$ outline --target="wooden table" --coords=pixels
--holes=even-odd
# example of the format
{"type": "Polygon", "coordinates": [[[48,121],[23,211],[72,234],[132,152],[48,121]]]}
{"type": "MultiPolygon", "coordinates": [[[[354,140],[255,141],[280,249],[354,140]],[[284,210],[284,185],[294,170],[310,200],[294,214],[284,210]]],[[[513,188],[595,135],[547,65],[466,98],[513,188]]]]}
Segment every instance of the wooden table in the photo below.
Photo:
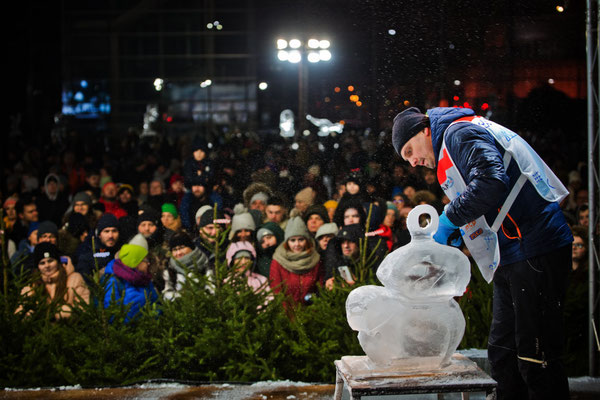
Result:
{"type": "Polygon", "coordinates": [[[395,395],[435,393],[439,394],[444,393],[461,392],[463,399],[469,399],[469,392],[482,392],[491,393],[496,386],[496,382],[468,358],[456,352],[452,357],[450,365],[446,367],[431,371],[421,371],[402,369],[396,367],[378,368],[365,356],[346,356],[334,362],[336,369],[336,383],[334,396],[335,400],[341,400],[344,383],[346,384],[352,400],[359,399],[363,396],[382,395],[395,395]]]}

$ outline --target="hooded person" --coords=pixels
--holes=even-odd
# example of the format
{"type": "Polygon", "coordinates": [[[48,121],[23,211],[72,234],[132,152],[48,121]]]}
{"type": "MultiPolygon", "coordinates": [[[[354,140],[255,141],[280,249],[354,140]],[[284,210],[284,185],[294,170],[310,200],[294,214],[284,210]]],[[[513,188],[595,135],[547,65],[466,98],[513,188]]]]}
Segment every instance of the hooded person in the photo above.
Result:
{"type": "Polygon", "coordinates": [[[74,213],[78,213],[86,217],[86,219],[90,228],[95,227],[101,215],[97,215],[94,211],[93,206],[93,201],[89,194],[85,192],[81,191],[75,194],[72,199],[71,203],[69,207],[65,213],[62,220],[62,225],[67,224],[70,215],[74,213]]]}
{"type": "Polygon", "coordinates": [[[209,150],[210,152],[209,144],[203,136],[195,136],[191,144],[190,149],[192,154],[184,161],[183,171],[184,181],[186,186],[189,186],[191,181],[198,177],[202,177],[207,181],[213,177],[214,173],[211,162],[209,158],[209,150]]]}
{"type": "Polygon", "coordinates": [[[207,256],[196,246],[188,234],[184,232],[177,232],[172,235],[169,242],[169,247],[171,255],[169,259],[168,268],[163,271],[163,278],[165,282],[165,286],[162,292],[162,296],[167,300],[173,300],[181,296],[181,292],[187,279],[194,279],[199,275],[212,276],[213,272],[209,267],[207,256]]]}
{"type": "Polygon", "coordinates": [[[268,222],[259,227],[257,234],[258,254],[256,266],[256,272],[268,278],[270,273],[270,267],[275,249],[284,241],[284,232],[276,222],[268,222]]]}
{"type": "Polygon", "coordinates": [[[316,240],[318,250],[322,257],[323,257],[328,246],[330,241],[336,236],[339,230],[336,224],[332,222],[333,223],[327,223],[322,225],[317,231],[315,237],[315,242],[316,240]]]}
{"type": "Polygon", "coordinates": [[[56,174],[51,173],[46,176],[42,192],[40,196],[36,200],[40,220],[49,220],[53,222],[58,226],[61,226],[62,219],[69,206],[69,202],[67,194],[62,191],[60,179],[56,174]]]}
{"type": "Polygon", "coordinates": [[[152,282],[152,276],[149,271],[148,248],[148,244],[146,240],[142,235],[138,234],[128,243],[123,245],[119,250],[115,258],[106,267],[102,280],[104,287],[104,307],[107,308],[113,303],[122,304],[129,307],[124,323],[132,321],[147,302],[153,303],[159,298],[152,282]]]}
{"type": "MultiPolygon", "coordinates": [[[[213,206],[215,202],[215,198],[212,194],[208,180],[203,176],[195,176],[186,180],[186,186],[189,190],[183,195],[179,209],[183,227],[187,232],[192,232],[194,227],[194,220],[197,210],[204,206],[213,206]]],[[[221,205],[217,204],[217,208],[221,209],[221,205]]]]}
{"type": "Polygon", "coordinates": [[[243,196],[244,206],[249,210],[258,210],[261,214],[260,223],[261,225],[266,216],[266,207],[268,203],[269,198],[273,195],[273,191],[269,186],[264,183],[260,182],[252,182],[243,192],[243,196]]]}
{"type": "Polygon", "coordinates": [[[80,246],[79,254],[75,269],[81,274],[88,283],[92,280],[93,272],[97,270],[101,272],[114,257],[119,248],[121,242],[119,240],[120,236],[119,223],[116,217],[112,214],[104,214],[99,220],[93,235],[89,235],[80,246]]]}
{"type": "Polygon", "coordinates": [[[272,290],[276,293],[282,292],[287,296],[286,307],[302,304],[310,304],[310,298],[318,292],[318,286],[324,284],[324,272],[321,260],[313,239],[301,217],[297,216],[290,219],[286,227],[283,242],[275,249],[270,269],[270,283],[272,290]]]}
{"type": "Polygon", "coordinates": [[[363,272],[375,274],[380,264],[386,256],[388,250],[384,241],[379,238],[371,237],[366,237],[364,227],[359,224],[352,224],[341,227],[336,236],[329,244],[326,250],[324,258],[325,279],[327,287],[331,288],[335,277],[339,277],[350,284],[354,284],[356,277],[360,276],[362,272],[358,269],[368,267],[370,271],[363,272]],[[369,256],[368,265],[365,266],[361,265],[361,241],[367,240],[366,245],[366,251],[369,256]]]}
{"type": "Polygon", "coordinates": [[[364,203],[357,198],[351,198],[344,201],[340,201],[335,211],[333,222],[335,222],[338,227],[342,227],[346,225],[357,223],[361,224],[361,226],[365,226],[367,221],[367,214],[364,207],[364,203]]]}
{"type": "MultiPolygon", "coordinates": [[[[226,253],[226,259],[228,267],[232,270],[234,274],[244,276],[248,285],[255,293],[265,291],[269,291],[268,279],[264,276],[255,272],[254,271],[256,259],[256,252],[254,247],[250,242],[244,241],[240,241],[231,243],[226,253]]],[[[272,299],[272,295],[270,293],[266,300],[266,303],[272,299]]],[[[224,282],[229,282],[230,277],[227,277],[224,282]]]]}

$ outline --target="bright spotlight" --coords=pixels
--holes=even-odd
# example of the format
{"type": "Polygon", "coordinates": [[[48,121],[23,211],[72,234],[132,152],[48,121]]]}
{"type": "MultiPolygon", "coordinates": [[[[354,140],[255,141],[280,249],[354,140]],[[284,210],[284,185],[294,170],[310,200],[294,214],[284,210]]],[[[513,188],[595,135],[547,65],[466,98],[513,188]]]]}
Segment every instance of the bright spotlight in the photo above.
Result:
{"type": "Polygon", "coordinates": [[[319,40],[315,39],[309,39],[308,42],[308,47],[312,49],[315,49],[319,47],[319,40]]]}
{"type": "Polygon", "coordinates": [[[278,53],[278,59],[281,61],[288,61],[289,57],[289,52],[285,50],[280,50],[278,53]]]}
{"type": "Polygon", "coordinates": [[[392,36],[396,35],[396,30],[394,29],[389,29],[388,32],[388,34],[392,36]]]}
{"type": "Polygon", "coordinates": [[[330,60],[332,56],[330,51],[328,50],[320,50],[319,53],[320,59],[323,61],[328,61],[330,60]]]}
{"type": "Polygon", "coordinates": [[[291,63],[298,63],[301,61],[302,57],[300,51],[296,50],[293,50],[289,52],[289,54],[288,61],[291,63]]]}
{"type": "Polygon", "coordinates": [[[314,63],[319,62],[321,58],[318,52],[316,52],[312,51],[308,53],[307,58],[309,62],[314,63]]]}
{"type": "Polygon", "coordinates": [[[287,48],[288,44],[288,42],[286,40],[282,39],[278,39],[277,42],[277,48],[279,49],[283,49],[287,48]]]}
{"type": "Polygon", "coordinates": [[[298,39],[291,39],[289,42],[289,46],[294,49],[297,49],[301,47],[301,41],[298,39]]]}
{"type": "Polygon", "coordinates": [[[268,84],[265,82],[260,82],[258,86],[260,90],[266,90],[268,88],[268,84]]]}
{"type": "Polygon", "coordinates": [[[328,40],[320,40],[319,43],[319,47],[323,49],[326,49],[330,47],[330,41],[328,40]]]}

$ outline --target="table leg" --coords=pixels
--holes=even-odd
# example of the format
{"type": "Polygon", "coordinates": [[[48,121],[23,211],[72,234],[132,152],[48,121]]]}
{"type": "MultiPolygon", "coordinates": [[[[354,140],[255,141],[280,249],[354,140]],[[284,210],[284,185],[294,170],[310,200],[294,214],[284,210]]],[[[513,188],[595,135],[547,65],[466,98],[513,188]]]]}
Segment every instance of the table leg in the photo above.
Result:
{"type": "Polygon", "coordinates": [[[335,385],[334,400],[341,400],[342,398],[343,387],[344,383],[343,384],[343,379],[339,370],[338,371],[336,367],[336,380],[335,385]]]}

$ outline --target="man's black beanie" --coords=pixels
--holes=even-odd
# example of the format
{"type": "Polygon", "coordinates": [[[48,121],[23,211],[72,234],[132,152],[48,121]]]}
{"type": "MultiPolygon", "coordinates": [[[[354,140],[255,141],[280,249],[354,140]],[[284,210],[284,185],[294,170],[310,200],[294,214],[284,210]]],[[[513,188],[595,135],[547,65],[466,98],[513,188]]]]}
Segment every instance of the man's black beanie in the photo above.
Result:
{"type": "Polygon", "coordinates": [[[421,113],[419,109],[414,106],[403,111],[396,116],[393,121],[392,138],[393,145],[398,155],[400,155],[403,146],[413,137],[429,125],[427,116],[421,113]]]}
{"type": "Polygon", "coordinates": [[[104,213],[100,218],[97,224],[96,229],[96,236],[105,229],[110,227],[111,228],[119,228],[118,219],[113,214],[109,213],[104,213]]]}

